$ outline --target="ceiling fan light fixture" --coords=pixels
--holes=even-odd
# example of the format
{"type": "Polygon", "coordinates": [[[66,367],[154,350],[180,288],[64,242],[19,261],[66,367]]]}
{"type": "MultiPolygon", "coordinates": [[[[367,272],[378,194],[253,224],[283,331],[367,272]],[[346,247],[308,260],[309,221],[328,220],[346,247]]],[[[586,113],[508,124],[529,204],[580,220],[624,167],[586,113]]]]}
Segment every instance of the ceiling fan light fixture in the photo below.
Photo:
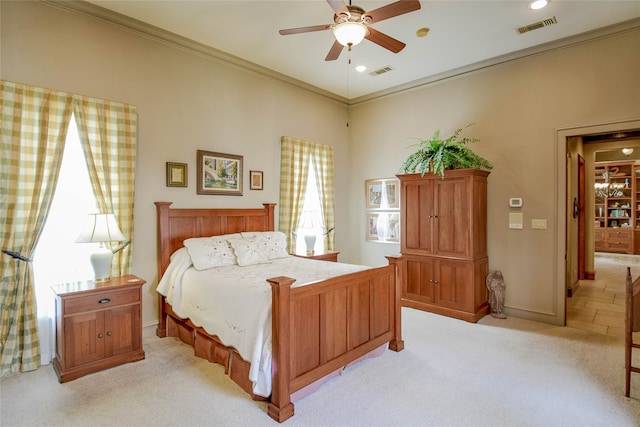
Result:
{"type": "Polygon", "coordinates": [[[368,33],[368,29],[364,24],[357,22],[343,22],[336,25],[333,29],[334,35],[340,44],[346,47],[354,46],[360,43],[368,33]]]}

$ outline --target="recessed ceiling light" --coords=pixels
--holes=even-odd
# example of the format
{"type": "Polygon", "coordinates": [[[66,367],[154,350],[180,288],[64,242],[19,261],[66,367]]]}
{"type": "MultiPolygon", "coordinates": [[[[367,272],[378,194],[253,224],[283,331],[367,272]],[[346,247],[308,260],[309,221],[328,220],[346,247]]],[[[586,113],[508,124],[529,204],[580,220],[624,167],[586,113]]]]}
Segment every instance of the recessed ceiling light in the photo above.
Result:
{"type": "Polygon", "coordinates": [[[529,3],[529,8],[535,10],[541,9],[547,6],[549,1],[547,0],[534,0],[529,3]]]}
{"type": "Polygon", "coordinates": [[[363,65],[359,65],[355,67],[356,71],[360,72],[364,72],[367,68],[367,67],[363,65]]]}
{"type": "Polygon", "coordinates": [[[424,37],[428,34],[429,30],[429,28],[424,27],[419,29],[416,32],[417,37],[424,37]]]}

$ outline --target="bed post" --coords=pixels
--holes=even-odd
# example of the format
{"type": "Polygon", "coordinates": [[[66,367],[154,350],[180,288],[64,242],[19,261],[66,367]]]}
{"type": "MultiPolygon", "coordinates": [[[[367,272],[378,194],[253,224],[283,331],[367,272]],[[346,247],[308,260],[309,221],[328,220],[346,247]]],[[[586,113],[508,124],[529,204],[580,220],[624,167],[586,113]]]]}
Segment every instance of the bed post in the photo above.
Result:
{"type": "Polygon", "coordinates": [[[395,306],[394,313],[395,317],[394,322],[394,337],[389,343],[389,349],[399,352],[404,349],[404,341],[402,340],[401,315],[401,295],[403,279],[402,275],[403,269],[401,263],[406,262],[402,256],[386,256],[389,264],[394,266],[395,272],[395,295],[394,300],[395,306]]]}
{"type": "Polygon", "coordinates": [[[275,203],[264,203],[263,205],[267,211],[267,230],[264,231],[275,231],[274,228],[275,220],[274,213],[274,209],[276,205],[275,203]]]}
{"type": "Polygon", "coordinates": [[[268,416],[279,422],[283,422],[294,415],[294,406],[290,399],[291,394],[290,390],[291,346],[290,312],[291,308],[290,296],[291,286],[296,280],[286,277],[277,277],[266,280],[271,284],[272,294],[272,391],[271,398],[268,408],[268,416]]]}
{"type": "MultiPolygon", "coordinates": [[[[170,258],[165,256],[164,252],[169,250],[168,245],[168,237],[162,234],[160,230],[168,230],[169,212],[170,206],[173,202],[155,202],[157,213],[157,252],[158,280],[159,282],[166,268],[162,260],[170,258]]],[[[164,312],[164,297],[158,293],[158,312],[159,322],[156,331],[156,335],[159,337],[167,337],[166,315],[164,312]]]]}

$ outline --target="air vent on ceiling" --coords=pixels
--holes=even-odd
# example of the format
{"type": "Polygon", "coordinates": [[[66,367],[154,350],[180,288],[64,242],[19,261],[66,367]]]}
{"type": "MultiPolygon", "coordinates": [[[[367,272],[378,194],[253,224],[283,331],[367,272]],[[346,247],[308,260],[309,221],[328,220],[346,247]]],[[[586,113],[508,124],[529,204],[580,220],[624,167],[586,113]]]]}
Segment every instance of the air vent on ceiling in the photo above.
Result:
{"type": "Polygon", "coordinates": [[[552,25],[557,23],[557,19],[554,15],[553,17],[545,19],[541,21],[524,26],[517,29],[517,32],[521,34],[538,29],[552,25]]]}
{"type": "Polygon", "coordinates": [[[385,66],[385,67],[375,70],[369,73],[371,76],[375,76],[389,72],[393,70],[394,69],[390,66],[385,66]]]}

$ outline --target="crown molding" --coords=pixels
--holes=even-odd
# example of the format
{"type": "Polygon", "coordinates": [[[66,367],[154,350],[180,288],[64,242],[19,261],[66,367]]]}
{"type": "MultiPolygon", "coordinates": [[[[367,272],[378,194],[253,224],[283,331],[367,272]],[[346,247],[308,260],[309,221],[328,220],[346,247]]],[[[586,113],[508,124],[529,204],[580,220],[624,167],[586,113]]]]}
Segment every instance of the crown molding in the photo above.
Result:
{"type": "Polygon", "coordinates": [[[40,0],[43,2],[58,8],[77,13],[115,25],[124,29],[167,44],[196,53],[215,62],[235,67],[259,76],[265,77],[309,91],[338,102],[347,105],[348,101],[346,98],[275,71],[193,40],[160,28],[82,0],[40,0]]]}
{"type": "Polygon", "coordinates": [[[583,44],[626,33],[640,30],[640,17],[631,20],[550,42],[471,64],[400,85],[381,91],[349,100],[349,105],[352,106],[370,101],[395,95],[405,92],[419,89],[448,80],[484,70],[491,67],[498,66],[518,61],[583,44]]]}
{"type": "Polygon", "coordinates": [[[346,98],[254,63],[160,28],[82,0],[40,0],[45,3],[107,22],[133,32],[198,54],[218,63],[229,65],[260,76],[265,77],[300,88],[349,106],[353,106],[375,100],[419,89],[490,68],[575,46],[628,32],[640,30],[640,18],[627,21],[529,48],[489,59],[430,76],[360,97],[351,99],[346,98]]]}

